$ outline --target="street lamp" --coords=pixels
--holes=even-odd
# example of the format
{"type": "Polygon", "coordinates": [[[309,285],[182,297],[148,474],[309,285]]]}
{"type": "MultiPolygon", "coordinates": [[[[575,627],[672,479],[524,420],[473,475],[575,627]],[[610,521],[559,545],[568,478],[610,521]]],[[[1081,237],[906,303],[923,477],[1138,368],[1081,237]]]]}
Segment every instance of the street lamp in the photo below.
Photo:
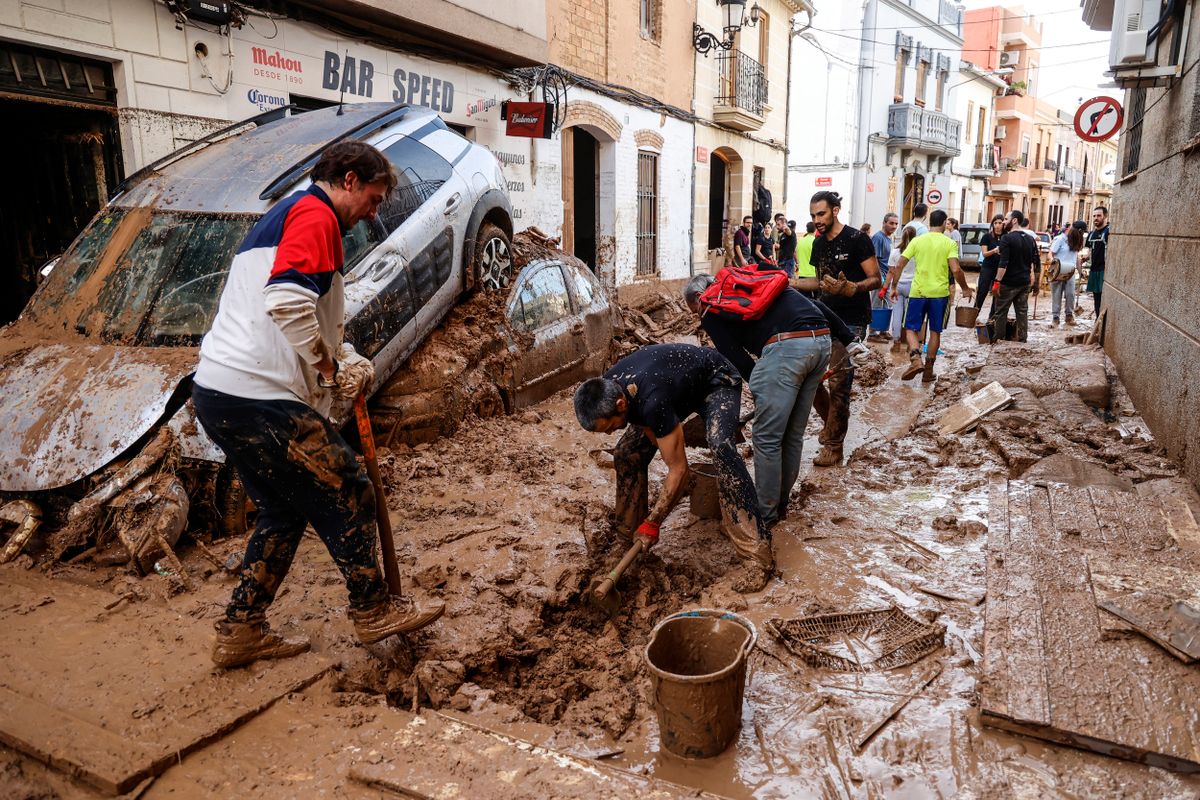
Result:
{"type": "Polygon", "coordinates": [[[716,0],[723,13],[723,36],[720,40],[713,34],[707,31],[698,24],[694,23],[693,28],[694,37],[693,46],[696,51],[705,55],[714,48],[728,50],[732,48],[736,34],[742,27],[754,27],[760,19],[761,9],[756,1],[750,9],[749,20],[746,21],[746,0],[716,0]]]}

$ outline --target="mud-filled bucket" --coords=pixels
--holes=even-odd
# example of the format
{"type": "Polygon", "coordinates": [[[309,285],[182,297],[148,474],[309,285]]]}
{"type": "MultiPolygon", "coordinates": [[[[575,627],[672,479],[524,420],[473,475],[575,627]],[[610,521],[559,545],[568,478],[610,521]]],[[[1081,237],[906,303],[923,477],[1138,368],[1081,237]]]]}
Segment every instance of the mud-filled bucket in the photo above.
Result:
{"type": "Polygon", "coordinates": [[[969,305],[960,305],[955,308],[955,318],[956,326],[964,328],[971,328],[975,326],[979,313],[979,309],[969,305]]]}
{"type": "Polygon", "coordinates": [[[887,308],[872,309],[871,316],[871,329],[878,331],[886,331],[890,329],[892,310],[887,308]]]}
{"type": "Polygon", "coordinates": [[[690,507],[693,514],[702,519],[715,519],[720,517],[719,494],[716,469],[711,463],[702,462],[690,465],[690,469],[693,474],[693,482],[689,497],[690,507]]]}
{"type": "Polygon", "coordinates": [[[748,657],[756,642],[757,632],[749,621],[733,613],[708,609],[697,609],[676,614],[660,621],[653,631],[645,650],[645,659],[650,673],[662,747],[674,754],[686,758],[711,758],[723,752],[734,740],[740,727],[748,657]]]}

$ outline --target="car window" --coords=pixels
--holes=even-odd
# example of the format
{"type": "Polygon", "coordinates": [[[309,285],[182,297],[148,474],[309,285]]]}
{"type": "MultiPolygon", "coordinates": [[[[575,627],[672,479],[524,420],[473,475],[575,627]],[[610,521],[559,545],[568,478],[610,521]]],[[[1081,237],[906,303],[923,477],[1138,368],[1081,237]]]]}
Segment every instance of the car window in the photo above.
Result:
{"type": "Polygon", "coordinates": [[[549,266],[539,270],[527,279],[519,292],[518,299],[519,319],[514,319],[514,323],[521,325],[527,330],[532,331],[552,323],[570,314],[570,300],[561,269],[557,266],[549,266]]]}
{"type": "Polygon", "coordinates": [[[378,217],[374,220],[361,220],[342,237],[344,259],[343,264],[343,272],[349,272],[388,235],[378,217]]]}
{"type": "Polygon", "coordinates": [[[28,307],[30,317],[111,342],[154,345],[196,344],[210,326],[232,258],[258,216],[166,211],[139,208],[114,210],[98,218],[66,253],[28,307]]]}
{"type": "Polygon", "coordinates": [[[596,288],[590,279],[581,270],[568,268],[567,270],[572,276],[575,286],[577,296],[582,310],[590,306],[595,294],[596,288]]]}
{"type": "Polygon", "coordinates": [[[378,217],[387,233],[391,233],[405,221],[449,179],[452,173],[451,165],[429,148],[417,141],[409,138],[403,138],[384,149],[383,153],[394,166],[398,179],[397,185],[380,206],[378,217]]]}
{"type": "Polygon", "coordinates": [[[988,229],[984,228],[965,228],[961,230],[964,245],[980,245],[982,238],[986,233],[988,229]]]}

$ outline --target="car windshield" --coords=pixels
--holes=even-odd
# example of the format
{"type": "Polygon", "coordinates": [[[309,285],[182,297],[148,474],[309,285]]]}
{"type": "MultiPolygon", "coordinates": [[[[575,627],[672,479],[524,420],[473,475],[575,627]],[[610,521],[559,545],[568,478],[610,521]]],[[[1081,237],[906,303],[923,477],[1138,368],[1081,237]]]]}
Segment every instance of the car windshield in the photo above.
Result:
{"type": "Polygon", "coordinates": [[[979,245],[983,237],[987,232],[988,228],[964,228],[960,230],[964,245],[979,245]]]}
{"type": "Polygon", "coordinates": [[[27,314],[39,323],[84,334],[90,338],[112,343],[159,346],[196,345],[211,325],[232,258],[258,216],[169,211],[142,207],[128,209],[112,208],[99,215],[61,259],[29,305],[27,314]]]}

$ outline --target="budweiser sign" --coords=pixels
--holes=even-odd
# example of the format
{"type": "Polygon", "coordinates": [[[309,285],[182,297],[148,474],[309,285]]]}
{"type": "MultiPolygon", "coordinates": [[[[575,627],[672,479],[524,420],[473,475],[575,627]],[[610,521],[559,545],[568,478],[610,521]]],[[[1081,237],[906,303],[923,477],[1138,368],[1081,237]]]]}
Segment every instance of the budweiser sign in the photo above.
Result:
{"type": "Polygon", "coordinates": [[[506,121],[506,135],[533,138],[551,138],[553,131],[556,106],[550,103],[506,101],[502,106],[502,116],[506,121]]]}

